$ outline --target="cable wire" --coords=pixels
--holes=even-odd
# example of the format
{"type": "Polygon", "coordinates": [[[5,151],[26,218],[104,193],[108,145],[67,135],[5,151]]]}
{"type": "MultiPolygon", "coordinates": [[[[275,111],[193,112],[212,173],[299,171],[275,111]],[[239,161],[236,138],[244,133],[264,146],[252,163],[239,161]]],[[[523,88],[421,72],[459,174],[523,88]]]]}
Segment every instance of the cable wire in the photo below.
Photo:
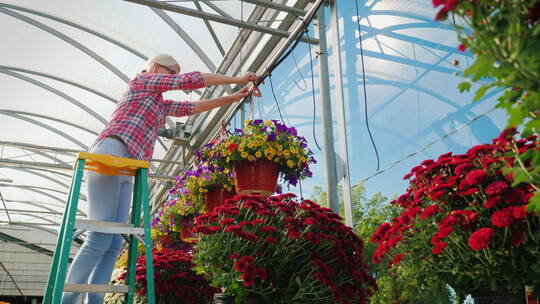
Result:
{"type": "Polygon", "coordinates": [[[362,40],[362,35],[360,23],[360,17],[359,10],[358,1],[355,1],[356,8],[357,22],[358,29],[359,35],[360,51],[362,67],[363,90],[364,96],[364,106],[365,120],[368,133],[373,147],[375,152],[377,163],[376,170],[379,171],[380,165],[380,160],[378,151],[373,137],[370,129],[368,115],[368,101],[366,83],[365,65],[364,58],[362,40]]]}
{"type": "Polygon", "coordinates": [[[271,75],[268,76],[271,88],[272,94],[278,110],[278,112],[280,116],[282,122],[285,126],[285,123],[282,115],[281,112],[278,101],[277,100],[273,86],[272,79],[271,75]]]}
{"type": "MultiPolygon", "coordinates": [[[[317,138],[315,134],[316,114],[316,107],[315,92],[314,81],[313,62],[311,46],[312,45],[308,44],[309,50],[310,63],[311,75],[312,92],[313,108],[313,120],[312,129],[314,141],[316,145],[320,152],[322,150],[319,144],[318,143],[317,138]]],[[[305,33],[309,39],[308,30],[306,26],[305,33]]]]}
{"type": "Polygon", "coordinates": [[[414,152],[399,160],[395,162],[389,166],[363,179],[357,184],[354,187],[362,185],[365,182],[372,178],[385,172],[394,167],[398,164],[408,159],[425,150],[429,147],[438,142],[463,129],[471,124],[477,120],[483,117],[496,110],[496,108],[493,108],[488,111],[475,117],[465,124],[454,130],[443,135],[425,146],[414,152]]]}

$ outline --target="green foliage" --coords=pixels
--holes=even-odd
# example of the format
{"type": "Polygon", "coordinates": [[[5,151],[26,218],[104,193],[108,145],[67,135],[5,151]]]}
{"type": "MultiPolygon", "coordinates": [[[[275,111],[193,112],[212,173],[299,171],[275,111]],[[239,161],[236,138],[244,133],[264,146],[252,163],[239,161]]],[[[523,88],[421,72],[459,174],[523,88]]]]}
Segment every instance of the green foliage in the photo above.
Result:
{"type": "MultiPolygon", "coordinates": [[[[505,110],[509,114],[508,125],[515,127],[523,126],[522,137],[538,134],[540,127],[540,57],[540,22],[539,18],[540,0],[512,0],[502,1],[480,0],[478,1],[455,1],[453,5],[444,5],[437,16],[439,20],[447,19],[450,13],[461,18],[466,23],[466,27],[455,25],[458,38],[475,56],[475,61],[464,71],[463,76],[468,80],[459,84],[458,88],[461,92],[469,90],[471,86],[470,82],[487,81],[488,85],[483,85],[476,91],[473,101],[479,101],[489,89],[494,88],[504,89],[504,93],[498,98],[497,107],[505,110]]],[[[540,211],[539,194],[540,183],[539,166],[537,162],[532,172],[525,172],[523,166],[515,165],[513,171],[513,175],[527,175],[531,184],[535,185],[537,192],[528,210],[536,212],[540,211]]],[[[533,161],[540,159],[540,150],[535,150],[522,161],[533,161]]],[[[447,1],[438,1],[439,5],[447,1]]],[[[540,147],[540,139],[536,142],[540,147]]]]}

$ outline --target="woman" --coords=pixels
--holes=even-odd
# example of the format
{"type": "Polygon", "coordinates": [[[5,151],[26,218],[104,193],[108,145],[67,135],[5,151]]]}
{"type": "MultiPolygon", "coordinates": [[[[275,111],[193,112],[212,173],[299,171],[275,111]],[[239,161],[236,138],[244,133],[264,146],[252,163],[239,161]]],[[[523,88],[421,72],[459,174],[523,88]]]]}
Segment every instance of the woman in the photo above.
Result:
{"type": "MultiPolygon", "coordinates": [[[[162,93],[171,90],[191,90],[213,85],[228,84],[245,84],[258,81],[256,74],[249,72],[240,77],[234,77],[196,72],[179,75],[180,67],[173,57],[161,54],[149,59],[146,64],[146,69],[132,80],[117,106],[110,121],[91,147],[90,152],[149,161],[152,159],[153,149],[157,136],[157,130],[165,124],[166,116],[188,116],[233,103],[249,95],[248,86],[229,96],[195,102],[178,102],[162,99],[162,93]]],[[[75,257],[66,280],[66,284],[108,284],[116,261],[122,247],[123,237],[119,235],[89,232],[87,239],[75,257]]],[[[88,219],[100,221],[127,222],[133,187],[133,178],[128,176],[110,176],[88,171],[86,178],[88,193],[88,219]]],[[[103,303],[104,294],[88,293],[88,304],[103,303]]],[[[63,293],[62,304],[75,303],[79,293],[63,293]]],[[[253,95],[260,96],[258,89],[254,86],[253,95]]]]}

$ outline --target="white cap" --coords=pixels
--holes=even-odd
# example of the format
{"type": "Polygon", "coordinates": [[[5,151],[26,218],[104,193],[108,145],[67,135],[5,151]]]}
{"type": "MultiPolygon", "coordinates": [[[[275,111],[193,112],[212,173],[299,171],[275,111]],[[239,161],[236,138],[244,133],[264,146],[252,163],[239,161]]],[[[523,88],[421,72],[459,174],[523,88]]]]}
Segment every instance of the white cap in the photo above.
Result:
{"type": "Polygon", "coordinates": [[[157,63],[158,64],[165,66],[173,66],[178,65],[177,61],[171,56],[166,54],[159,54],[150,58],[146,61],[145,70],[147,72],[149,72],[153,65],[157,63]]]}

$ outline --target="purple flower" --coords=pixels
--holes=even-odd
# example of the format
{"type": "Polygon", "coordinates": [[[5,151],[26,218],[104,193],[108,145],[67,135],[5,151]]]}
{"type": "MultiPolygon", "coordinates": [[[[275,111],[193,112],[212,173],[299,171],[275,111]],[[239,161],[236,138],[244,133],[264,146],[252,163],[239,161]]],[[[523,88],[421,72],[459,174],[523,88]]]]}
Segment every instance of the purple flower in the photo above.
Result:
{"type": "Polygon", "coordinates": [[[312,177],[313,173],[308,169],[307,171],[306,169],[306,176],[308,177],[312,177]]]}
{"type": "Polygon", "coordinates": [[[273,132],[269,134],[267,140],[268,142],[272,142],[276,141],[276,133],[273,132]]]}
{"type": "Polygon", "coordinates": [[[267,132],[268,131],[268,127],[267,126],[263,126],[265,127],[261,128],[261,132],[267,132]]]}
{"type": "Polygon", "coordinates": [[[280,125],[282,124],[278,125],[277,124],[276,129],[279,132],[283,132],[281,133],[287,132],[288,128],[284,125],[280,125]]]}
{"type": "Polygon", "coordinates": [[[252,121],[252,125],[259,125],[264,122],[262,121],[264,120],[257,119],[259,120],[254,120],[252,121]]]}
{"type": "Polygon", "coordinates": [[[237,129],[233,130],[235,131],[233,132],[239,135],[244,135],[244,133],[242,129],[235,128],[237,129]]]}
{"type": "Polygon", "coordinates": [[[295,136],[297,135],[297,131],[296,128],[292,127],[287,129],[287,133],[288,133],[295,136]]]}
{"type": "Polygon", "coordinates": [[[296,186],[298,182],[298,180],[296,176],[290,176],[288,180],[291,185],[296,186]]]}

